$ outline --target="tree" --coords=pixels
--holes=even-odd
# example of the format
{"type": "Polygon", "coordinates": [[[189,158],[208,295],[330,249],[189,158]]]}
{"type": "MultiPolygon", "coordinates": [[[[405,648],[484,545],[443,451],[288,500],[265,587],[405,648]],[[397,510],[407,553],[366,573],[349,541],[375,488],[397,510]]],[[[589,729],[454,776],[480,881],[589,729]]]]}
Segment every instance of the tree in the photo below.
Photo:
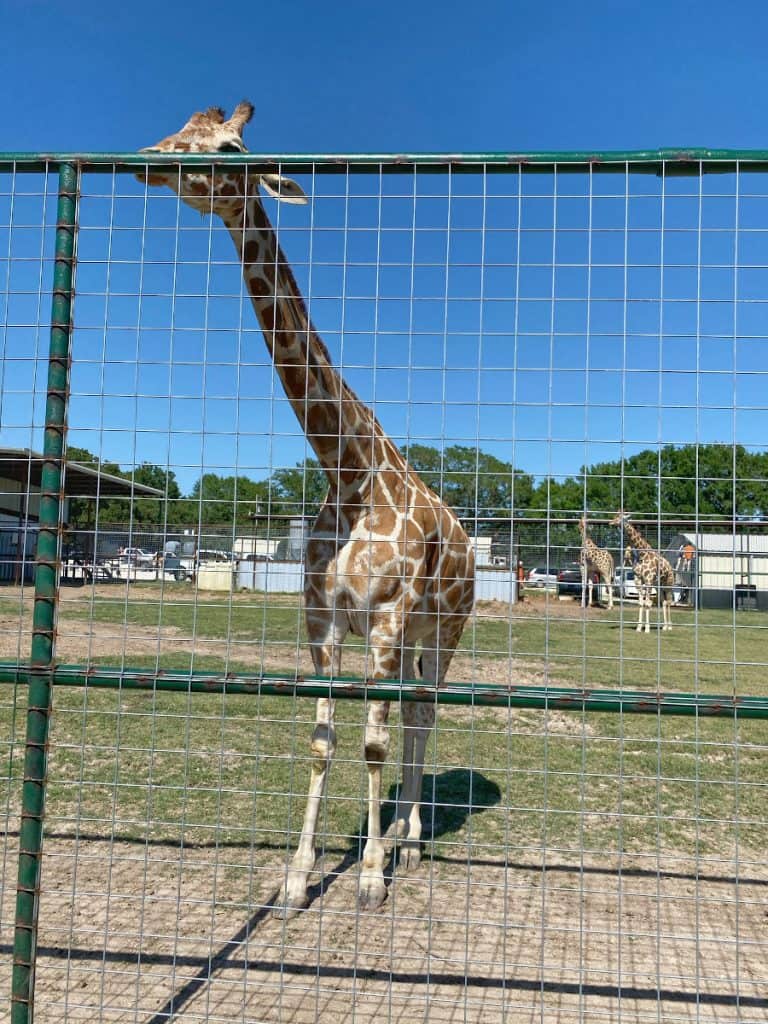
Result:
{"type": "Polygon", "coordinates": [[[145,524],[149,526],[160,526],[165,523],[172,524],[176,523],[177,504],[182,495],[173,470],[149,463],[143,462],[130,474],[122,474],[135,483],[155,488],[163,492],[164,498],[136,497],[130,503],[130,521],[135,524],[145,524]]]}
{"type": "MultiPolygon", "coordinates": [[[[574,546],[578,543],[575,520],[583,511],[608,516],[623,509],[640,518],[705,520],[708,530],[731,532],[734,519],[762,519],[768,509],[768,453],[749,453],[744,446],[713,445],[666,446],[658,450],[647,449],[624,458],[583,467],[578,475],[561,481],[547,478],[538,485],[532,497],[532,516],[550,520],[550,543],[574,546]],[[552,522],[559,516],[575,519],[573,524],[552,522]]],[[[649,530],[649,542],[659,544],[659,539],[649,530]]]]}
{"type": "Polygon", "coordinates": [[[265,516],[269,515],[270,499],[270,481],[255,481],[248,477],[239,475],[222,476],[207,472],[195,482],[189,496],[190,525],[196,522],[208,525],[221,524],[231,527],[233,524],[244,525],[252,521],[253,514],[257,512],[265,516]]]}
{"type": "Polygon", "coordinates": [[[533,477],[514,468],[512,464],[473,447],[457,445],[447,447],[442,452],[433,447],[416,444],[403,446],[401,450],[423,481],[464,518],[484,520],[498,519],[511,520],[520,510],[529,507],[533,494],[533,477]]]}
{"type": "Polygon", "coordinates": [[[272,506],[275,512],[286,515],[316,515],[324,501],[328,490],[328,479],[324,470],[316,459],[307,459],[302,463],[297,463],[294,468],[276,470],[270,479],[272,506]]]}

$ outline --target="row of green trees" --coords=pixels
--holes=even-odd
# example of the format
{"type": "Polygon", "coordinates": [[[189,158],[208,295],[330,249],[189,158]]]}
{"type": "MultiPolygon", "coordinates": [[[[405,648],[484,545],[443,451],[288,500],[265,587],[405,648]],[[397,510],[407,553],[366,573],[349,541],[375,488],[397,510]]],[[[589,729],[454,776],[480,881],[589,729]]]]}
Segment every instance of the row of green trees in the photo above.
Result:
{"type": "MultiPolygon", "coordinates": [[[[412,445],[402,450],[423,480],[463,516],[480,521],[480,529],[495,530],[494,520],[543,519],[550,515],[573,514],[584,509],[605,513],[624,508],[638,515],[758,520],[768,514],[768,452],[751,452],[740,446],[710,445],[669,446],[657,451],[645,450],[624,459],[593,465],[566,479],[547,477],[539,480],[491,454],[469,446],[453,445],[442,450],[424,445],[412,445]]],[[[199,521],[209,525],[246,526],[257,511],[265,520],[276,514],[315,514],[324,499],[327,485],[325,473],[312,458],[291,468],[276,470],[269,478],[257,481],[243,475],[203,474],[184,496],[173,471],[146,462],[127,473],[114,463],[102,462],[86,449],[70,448],[67,458],[160,490],[165,498],[103,499],[98,506],[100,524],[127,523],[187,527],[199,521]]],[[[92,500],[72,499],[69,522],[83,526],[94,513],[92,500]]]]}

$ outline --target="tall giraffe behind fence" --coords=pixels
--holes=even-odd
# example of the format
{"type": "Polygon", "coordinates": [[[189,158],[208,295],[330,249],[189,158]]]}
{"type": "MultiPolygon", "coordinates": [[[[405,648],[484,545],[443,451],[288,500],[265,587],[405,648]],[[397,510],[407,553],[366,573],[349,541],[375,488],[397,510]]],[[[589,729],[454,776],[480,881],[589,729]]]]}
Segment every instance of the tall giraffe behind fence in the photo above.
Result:
{"type": "MultiPolygon", "coordinates": [[[[258,193],[259,186],[279,201],[306,203],[302,188],[282,175],[250,172],[243,167],[157,171],[150,167],[140,180],[173,188],[194,210],[221,216],[241,257],[245,282],[267,345],[289,401],[328,478],[329,492],[308,539],[305,558],[305,609],[309,644],[317,673],[338,676],[343,641],[350,632],[367,640],[370,680],[414,678],[415,645],[422,644],[419,665],[425,681],[441,686],[472,605],[474,590],[474,556],[469,540],[454,513],[416,475],[375,417],[332,366],[330,355],[310,320],[307,307],[258,193]]],[[[319,699],[311,745],[312,764],[308,799],[300,840],[275,908],[288,917],[307,905],[308,876],[315,864],[318,817],[336,744],[333,700],[319,699]]],[[[368,831],[359,883],[359,904],[366,911],[379,907],[386,897],[380,809],[383,765],[389,748],[388,702],[369,701],[364,745],[368,776],[368,831]]],[[[404,870],[414,870],[420,862],[420,800],[426,743],[436,715],[433,704],[403,703],[403,778],[393,830],[400,840],[399,863],[404,870]]],[[[246,152],[241,135],[254,110],[246,101],[227,119],[220,107],[194,114],[179,132],[169,136],[144,152],[179,153],[194,152],[217,153],[246,152]]]]}
{"type": "Polygon", "coordinates": [[[628,513],[619,512],[612,521],[612,525],[621,525],[629,538],[632,547],[638,554],[633,568],[638,592],[639,615],[636,631],[650,633],[650,610],[653,604],[653,592],[656,591],[662,610],[662,631],[671,631],[670,607],[675,579],[675,573],[667,559],[654,550],[643,535],[632,524],[628,513]]]}

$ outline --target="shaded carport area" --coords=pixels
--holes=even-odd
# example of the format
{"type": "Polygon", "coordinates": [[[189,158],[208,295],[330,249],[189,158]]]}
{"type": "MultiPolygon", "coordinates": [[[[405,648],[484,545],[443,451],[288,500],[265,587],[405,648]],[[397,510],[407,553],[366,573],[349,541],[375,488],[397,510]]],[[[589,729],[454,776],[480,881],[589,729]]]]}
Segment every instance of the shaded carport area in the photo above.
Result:
{"type": "MultiPolygon", "coordinates": [[[[41,478],[45,459],[41,453],[29,448],[0,448],[0,583],[19,584],[33,580],[34,556],[38,530],[41,478]]],[[[94,530],[88,526],[94,522],[99,502],[111,498],[120,498],[127,501],[137,498],[163,499],[164,491],[139,483],[130,478],[103,471],[99,466],[66,459],[63,476],[64,499],[63,506],[64,538],[61,555],[64,561],[78,563],[85,567],[86,578],[91,574],[94,558],[94,530]],[[78,529],[76,536],[67,532],[72,502],[81,500],[85,503],[83,528],[78,529]]]]}

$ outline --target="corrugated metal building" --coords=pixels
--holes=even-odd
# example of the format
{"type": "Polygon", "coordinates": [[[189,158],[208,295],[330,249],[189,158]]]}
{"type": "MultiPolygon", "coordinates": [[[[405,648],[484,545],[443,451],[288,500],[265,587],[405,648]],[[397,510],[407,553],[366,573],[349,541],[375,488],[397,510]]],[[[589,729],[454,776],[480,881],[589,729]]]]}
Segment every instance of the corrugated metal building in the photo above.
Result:
{"type": "Polygon", "coordinates": [[[690,601],[703,608],[734,608],[738,610],[768,610],[768,535],[751,533],[725,534],[687,532],[679,534],[673,539],[664,553],[676,571],[683,591],[689,590],[690,601]],[[686,546],[693,548],[692,558],[688,561],[686,554],[686,546]]]}

